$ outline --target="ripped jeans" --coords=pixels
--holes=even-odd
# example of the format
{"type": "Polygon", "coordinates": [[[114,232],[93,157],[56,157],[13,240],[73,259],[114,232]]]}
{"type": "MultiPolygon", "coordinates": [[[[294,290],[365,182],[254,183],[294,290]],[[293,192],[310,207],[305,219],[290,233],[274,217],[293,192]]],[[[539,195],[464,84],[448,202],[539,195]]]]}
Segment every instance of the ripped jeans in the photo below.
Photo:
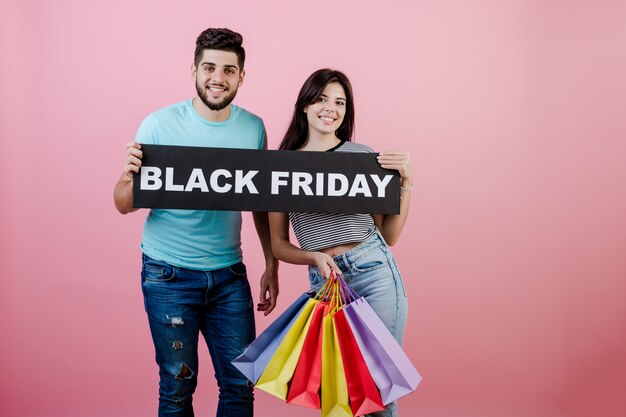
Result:
{"type": "MultiPolygon", "coordinates": [[[[402,344],[408,313],[408,304],[405,288],[393,255],[381,235],[377,233],[346,252],[333,258],[335,262],[342,272],[342,277],[360,296],[364,297],[386,326],[397,341],[402,344]]],[[[311,289],[317,291],[323,286],[324,279],[316,266],[309,266],[309,277],[311,289]]],[[[384,411],[366,415],[365,417],[398,417],[397,402],[393,401],[384,411]]]]}
{"type": "Polygon", "coordinates": [[[199,332],[203,334],[211,356],[219,389],[219,398],[217,410],[217,417],[251,417],[253,413],[253,387],[248,381],[230,362],[242,353],[255,337],[253,302],[244,264],[240,263],[214,271],[199,271],[176,267],[143,255],[142,278],[142,289],[160,375],[159,394],[159,416],[193,416],[192,397],[197,384],[198,364],[198,348],[199,332]]]}

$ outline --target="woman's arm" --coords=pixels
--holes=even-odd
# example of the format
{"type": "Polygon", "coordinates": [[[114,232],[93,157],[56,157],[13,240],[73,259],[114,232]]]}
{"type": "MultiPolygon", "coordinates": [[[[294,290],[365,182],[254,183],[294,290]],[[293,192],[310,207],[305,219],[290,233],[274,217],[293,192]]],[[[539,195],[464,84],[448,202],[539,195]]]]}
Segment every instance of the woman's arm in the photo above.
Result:
{"type": "Polygon", "coordinates": [[[289,237],[289,224],[288,213],[282,212],[270,212],[269,217],[272,251],[276,258],[282,261],[294,264],[307,265],[316,265],[324,277],[329,277],[331,270],[337,274],[341,274],[340,270],[334,262],[331,256],[321,252],[313,251],[306,251],[299,248],[291,243],[289,237]]]}
{"type": "Polygon", "coordinates": [[[400,214],[396,215],[373,215],[375,223],[381,232],[386,242],[392,247],[398,241],[404,227],[409,212],[410,194],[413,184],[409,153],[404,151],[387,151],[379,154],[378,161],[382,168],[396,170],[400,173],[401,177],[400,210],[400,214]]]}

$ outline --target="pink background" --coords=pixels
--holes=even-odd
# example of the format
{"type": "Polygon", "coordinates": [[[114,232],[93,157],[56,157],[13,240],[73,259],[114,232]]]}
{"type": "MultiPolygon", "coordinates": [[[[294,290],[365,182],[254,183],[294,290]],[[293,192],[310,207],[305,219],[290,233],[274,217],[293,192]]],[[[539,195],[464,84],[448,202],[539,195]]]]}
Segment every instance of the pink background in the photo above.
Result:
{"type": "MultiPolygon", "coordinates": [[[[156,412],[157,372],[141,298],[139,244],[145,212],[122,217],[113,208],[112,191],[124,164],[125,147],[146,113],[194,95],[190,72],[195,36],[208,26],[230,27],[243,33],[248,54],[247,77],[236,102],[265,118],[271,147],[276,147],[289,119],[298,88],[311,71],[328,65],[345,71],[354,83],[357,111],[356,139],[379,150],[404,148],[412,152],[415,180],[410,218],[400,243],[394,248],[411,300],[405,349],[425,378],[417,392],[400,401],[402,416],[457,417],[626,416],[626,122],[626,3],[622,1],[347,1],[299,3],[287,0],[250,2],[170,1],[51,1],[3,0],[0,6],[0,188],[1,268],[0,295],[0,416],[153,416],[156,412]]],[[[216,391],[208,356],[203,349],[199,390],[196,400],[198,415],[214,415],[216,391]]],[[[306,288],[305,268],[282,265],[280,311],[306,288]]],[[[287,405],[258,391],[257,417],[315,416],[319,413],[287,405]]],[[[261,261],[249,214],[245,216],[244,249],[256,298],[261,261]]],[[[260,331],[279,313],[257,319],[260,331]]]]}

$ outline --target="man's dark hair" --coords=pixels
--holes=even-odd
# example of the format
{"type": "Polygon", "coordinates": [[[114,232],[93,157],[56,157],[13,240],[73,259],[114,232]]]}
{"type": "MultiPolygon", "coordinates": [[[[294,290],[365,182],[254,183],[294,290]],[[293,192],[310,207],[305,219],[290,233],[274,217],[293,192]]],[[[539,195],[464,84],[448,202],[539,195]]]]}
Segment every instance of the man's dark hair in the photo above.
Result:
{"type": "Polygon", "coordinates": [[[239,70],[242,71],[244,67],[245,57],[245,51],[242,45],[243,39],[242,35],[225,28],[210,28],[203,31],[197,38],[194,59],[194,63],[197,67],[205,49],[210,49],[233,52],[237,55],[238,59],[239,70]]]}

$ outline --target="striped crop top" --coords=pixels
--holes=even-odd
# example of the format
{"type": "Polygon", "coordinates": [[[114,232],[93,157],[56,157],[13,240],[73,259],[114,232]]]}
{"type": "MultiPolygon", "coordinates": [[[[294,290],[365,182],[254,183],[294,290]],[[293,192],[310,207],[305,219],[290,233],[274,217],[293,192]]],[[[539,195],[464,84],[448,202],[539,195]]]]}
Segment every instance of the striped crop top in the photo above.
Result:
{"type": "MultiPolygon", "coordinates": [[[[300,248],[307,251],[313,251],[354,242],[362,242],[374,234],[377,230],[371,214],[337,213],[289,213],[289,218],[300,248]]],[[[349,152],[370,153],[374,150],[364,145],[345,141],[328,151],[349,152]]]]}

